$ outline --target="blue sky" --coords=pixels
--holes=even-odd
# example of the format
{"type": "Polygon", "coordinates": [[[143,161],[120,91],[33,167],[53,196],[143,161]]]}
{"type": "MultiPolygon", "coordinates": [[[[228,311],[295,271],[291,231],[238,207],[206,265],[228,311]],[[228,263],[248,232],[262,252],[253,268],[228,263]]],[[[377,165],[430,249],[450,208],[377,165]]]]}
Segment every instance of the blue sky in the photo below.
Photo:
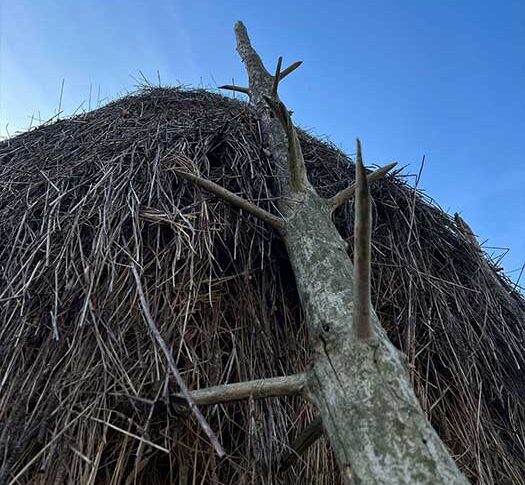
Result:
{"type": "Polygon", "coordinates": [[[91,107],[130,91],[142,74],[155,83],[159,72],[162,84],[182,84],[213,88],[234,79],[237,84],[245,83],[245,73],[235,50],[232,26],[237,19],[244,20],[256,47],[272,70],[279,54],[288,62],[303,59],[303,67],[283,83],[281,96],[294,112],[297,123],[327,137],[350,153],[357,135],[362,140],[366,162],[384,164],[396,159],[416,173],[423,155],[427,157],[420,186],[448,212],[460,212],[486,245],[511,248],[502,265],[515,279],[525,259],[525,22],[525,1],[462,0],[282,1],[235,1],[35,0],[0,0],[0,137],[28,128],[32,116],[48,119],[56,113],[64,80],[61,108],[66,116],[79,107],[87,110],[91,91],[91,107]]]}

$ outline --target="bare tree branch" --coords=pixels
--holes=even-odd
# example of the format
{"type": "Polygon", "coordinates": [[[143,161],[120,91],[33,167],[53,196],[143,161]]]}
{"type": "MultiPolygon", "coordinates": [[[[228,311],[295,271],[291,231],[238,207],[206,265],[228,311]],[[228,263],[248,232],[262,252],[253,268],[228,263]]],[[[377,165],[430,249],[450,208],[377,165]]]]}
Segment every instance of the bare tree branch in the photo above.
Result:
{"type": "MultiPolygon", "coordinates": [[[[244,400],[252,398],[257,399],[302,394],[306,384],[306,379],[304,374],[298,374],[287,376],[261,379],[237,383],[227,384],[191,391],[191,396],[196,405],[212,405],[227,402],[244,400]]],[[[181,395],[176,395],[176,397],[184,397],[181,395]]]]}
{"type": "Polygon", "coordinates": [[[250,91],[248,88],[244,87],[237,86],[233,85],[223,85],[218,87],[221,89],[229,90],[239,92],[245,94],[249,96],[250,95],[250,91]]]}
{"type": "Polygon", "coordinates": [[[159,346],[165,355],[169,368],[174,376],[190,409],[209,439],[216,452],[220,458],[224,457],[226,453],[214,432],[198,408],[197,408],[190,392],[177,367],[172,354],[168,346],[161,335],[151,315],[149,308],[142,286],[139,274],[134,262],[131,267],[136,283],[140,304],[146,321],[159,346]]]}
{"type": "Polygon", "coordinates": [[[285,471],[294,464],[299,457],[306,452],[308,448],[316,442],[323,434],[324,430],[321,417],[317,417],[315,420],[308,424],[305,428],[296,438],[290,446],[290,448],[283,456],[281,460],[280,469],[281,472],[285,471]]]}
{"type": "Polygon", "coordinates": [[[235,207],[242,209],[269,224],[277,230],[280,231],[284,229],[285,225],[284,220],[257,206],[244,198],[237,195],[223,187],[211,181],[193,174],[189,172],[181,171],[177,169],[173,169],[177,174],[212,193],[235,207]]]}
{"type": "Polygon", "coordinates": [[[359,139],[357,139],[356,176],[356,192],[354,226],[354,301],[353,316],[354,334],[358,340],[367,341],[373,337],[373,329],[371,321],[370,272],[371,234],[371,201],[369,189],[368,178],[362,161],[361,146],[359,139]]]}
{"type": "Polygon", "coordinates": [[[271,94],[272,98],[278,99],[278,87],[282,79],[283,79],[290,74],[302,64],[302,61],[298,61],[287,67],[285,70],[281,71],[282,63],[282,57],[279,57],[273,79],[273,82],[271,94]]]}
{"type": "Polygon", "coordinates": [[[288,142],[288,162],[290,183],[290,187],[293,193],[298,193],[303,191],[309,184],[307,177],[305,165],[301,147],[299,141],[296,131],[293,125],[289,111],[283,103],[268,96],[263,96],[275,115],[282,125],[286,134],[288,142]]]}
{"type": "Polygon", "coordinates": [[[278,91],[278,87],[280,79],[281,73],[282,60],[283,60],[282,56],[280,56],[277,63],[274,76],[272,88],[272,96],[277,99],[278,91]]]}
{"type": "MultiPolygon", "coordinates": [[[[351,185],[339,192],[334,196],[327,200],[330,207],[332,212],[352,198],[353,198],[356,190],[356,184],[352,183],[351,185]]],[[[397,161],[392,163],[378,169],[371,173],[367,177],[369,183],[370,183],[379,179],[383,177],[393,168],[397,165],[397,161]]]]}
{"type": "Polygon", "coordinates": [[[302,61],[297,61],[292,64],[285,69],[280,73],[279,82],[283,80],[283,79],[294,71],[299,67],[302,65],[302,61]]]}

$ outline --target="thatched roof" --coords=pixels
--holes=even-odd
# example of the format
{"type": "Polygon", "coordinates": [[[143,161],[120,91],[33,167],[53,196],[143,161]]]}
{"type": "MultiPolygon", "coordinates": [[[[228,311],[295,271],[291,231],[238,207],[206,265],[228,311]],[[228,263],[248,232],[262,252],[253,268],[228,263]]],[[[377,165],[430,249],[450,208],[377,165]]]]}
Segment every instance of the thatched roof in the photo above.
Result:
{"type": "MultiPolygon", "coordinates": [[[[215,406],[203,410],[230,455],[220,463],[199,428],[181,406],[166,405],[166,397],[179,391],[167,372],[165,361],[144,323],[130,266],[133,261],[142,267],[142,280],[153,315],[191,389],[303,371],[308,362],[306,337],[293,276],[280,240],[269,227],[180,179],[170,170],[182,152],[190,157],[202,174],[274,212],[271,193],[272,165],[261,145],[257,123],[248,104],[205,92],[158,88],[145,90],[89,113],[32,130],[0,144],[0,482],[33,483],[334,483],[338,474],[325,441],[320,441],[288,473],[277,473],[279,459],[290,439],[315,413],[299,398],[282,398],[215,406]]],[[[417,193],[399,175],[374,183],[373,275],[374,305],[393,342],[407,353],[415,389],[431,421],[468,477],[480,483],[525,483],[525,350],[525,303],[482,253],[467,229],[417,193]]],[[[332,196],[354,177],[351,160],[332,146],[300,133],[310,178],[322,196],[332,196]]],[[[338,227],[351,246],[352,208],[348,206],[337,214],[338,227]]]]}

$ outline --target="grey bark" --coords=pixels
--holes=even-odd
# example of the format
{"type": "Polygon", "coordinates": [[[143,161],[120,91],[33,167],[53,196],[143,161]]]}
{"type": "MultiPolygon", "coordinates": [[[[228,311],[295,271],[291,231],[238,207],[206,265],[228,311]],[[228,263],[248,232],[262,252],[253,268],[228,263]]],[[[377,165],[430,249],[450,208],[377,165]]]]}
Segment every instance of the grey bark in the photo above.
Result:
{"type": "MultiPolygon", "coordinates": [[[[296,374],[294,375],[254,380],[237,383],[227,384],[190,391],[193,402],[197,405],[213,405],[221,403],[251,399],[259,399],[273,397],[297,395],[303,394],[305,389],[306,381],[304,374],[296,374]]],[[[174,395],[178,398],[185,398],[184,394],[174,395]]]]}
{"type": "Polygon", "coordinates": [[[319,197],[307,179],[301,177],[302,154],[297,153],[295,130],[281,119],[289,114],[279,110],[280,100],[272,90],[274,80],[251,45],[244,25],[240,21],[235,27],[238,51],[248,71],[250,99],[259,117],[265,141],[272,155],[280,181],[280,211],[287,225],[281,232],[293,269],[299,296],[304,310],[314,364],[307,374],[307,385],[319,409],[323,424],[346,481],[352,479],[355,483],[376,484],[436,483],[457,484],[467,483],[448,451],[426,418],[414,394],[402,354],[390,343],[372,308],[373,337],[365,342],[355,338],[353,315],[353,266],[346,253],[345,244],[331,219],[333,204],[319,197]],[[300,160],[290,158],[299,155],[300,160]]]}

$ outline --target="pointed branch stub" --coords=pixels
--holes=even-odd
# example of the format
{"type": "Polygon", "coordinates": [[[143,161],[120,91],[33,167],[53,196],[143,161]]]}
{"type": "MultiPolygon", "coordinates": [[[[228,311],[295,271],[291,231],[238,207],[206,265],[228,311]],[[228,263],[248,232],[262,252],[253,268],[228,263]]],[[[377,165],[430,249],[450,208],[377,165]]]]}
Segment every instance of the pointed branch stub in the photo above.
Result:
{"type": "Polygon", "coordinates": [[[273,81],[272,90],[272,97],[277,98],[278,94],[278,87],[280,79],[281,73],[282,60],[283,60],[282,56],[280,56],[277,63],[273,81]]]}
{"type": "Polygon", "coordinates": [[[371,266],[370,262],[371,250],[371,200],[367,175],[363,163],[360,142],[357,138],[356,179],[355,210],[354,225],[354,307],[353,318],[354,332],[357,339],[361,341],[370,341],[373,336],[373,329],[371,321],[370,272],[371,266]]]}
{"type": "MultiPolygon", "coordinates": [[[[268,378],[236,383],[227,384],[191,391],[191,396],[195,404],[200,406],[207,405],[213,405],[227,402],[275,397],[298,395],[302,394],[306,385],[306,378],[304,374],[296,374],[287,376],[268,378]]],[[[180,398],[184,398],[183,394],[179,394],[174,397],[180,398]]]]}
{"type": "MultiPolygon", "coordinates": [[[[354,197],[356,190],[356,183],[353,183],[344,189],[328,200],[328,204],[332,212],[333,212],[339,207],[354,197]]],[[[387,175],[387,173],[397,165],[397,161],[392,163],[378,169],[371,173],[367,177],[369,183],[370,183],[379,179],[387,175]]]]}
{"type": "Polygon", "coordinates": [[[288,196],[302,192],[309,186],[300,146],[287,109],[281,102],[278,95],[278,83],[301,65],[301,62],[296,62],[281,72],[282,61],[280,58],[277,64],[276,75],[272,76],[265,68],[260,57],[252,46],[245,25],[240,21],[235,24],[234,30],[237,42],[237,50],[245,65],[249,80],[249,88],[250,100],[257,112],[261,125],[261,130],[264,134],[264,141],[271,153],[276,170],[276,194],[288,196]]]}
{"type": "Polygon", "coordinates": [[[218,87],[220,88],[218,89],[232,90],[230,91],[239,92],[245,94],[249,96],[250,94],[250,92],[248,88],[234,85],[223,85],[218,87]]]}
{"type": "Polygon", "coordinates": [[[272,96],[274,99],[278,99],[278,87],[281,81],[295,70],[301,65],[302,65],[302,61],[298,61],[292,64],[285,69],[281,71],[282,63],[282,56],[279,56],[273,80],[272,91],[272,96]]]}
{"type": "Polygon", "coordinates": [[[280,73],[280,76],[279,81],[283,80],[286,77],[302,65],[302,61],[297,61],[292,64],[285,69],[280,73]]]}
{"type": "Polygon", "coordinates": [[[216,183],[186,171],[182,171],[177,169],[173,169],[176,174],[207,190],[236,208],[242,209],[274,227],[276,230],[281,231],[285,228],[285,223],[283,219],[270,213],[247,200],[235,194],[227,189],[216,183]]]}
{"type": "Polygon", "coordinates": [[[270,107],[275,116],[280,122],[285,132],[288,143],[287,157],[288,163],[290,186],[292,193],[299,193],[304,191],[309,185],[302,151],[299,140],[291,119],[290,113],[286,107],[281,101],[273,99],[269,96],[263,96],[270,107]]]}

